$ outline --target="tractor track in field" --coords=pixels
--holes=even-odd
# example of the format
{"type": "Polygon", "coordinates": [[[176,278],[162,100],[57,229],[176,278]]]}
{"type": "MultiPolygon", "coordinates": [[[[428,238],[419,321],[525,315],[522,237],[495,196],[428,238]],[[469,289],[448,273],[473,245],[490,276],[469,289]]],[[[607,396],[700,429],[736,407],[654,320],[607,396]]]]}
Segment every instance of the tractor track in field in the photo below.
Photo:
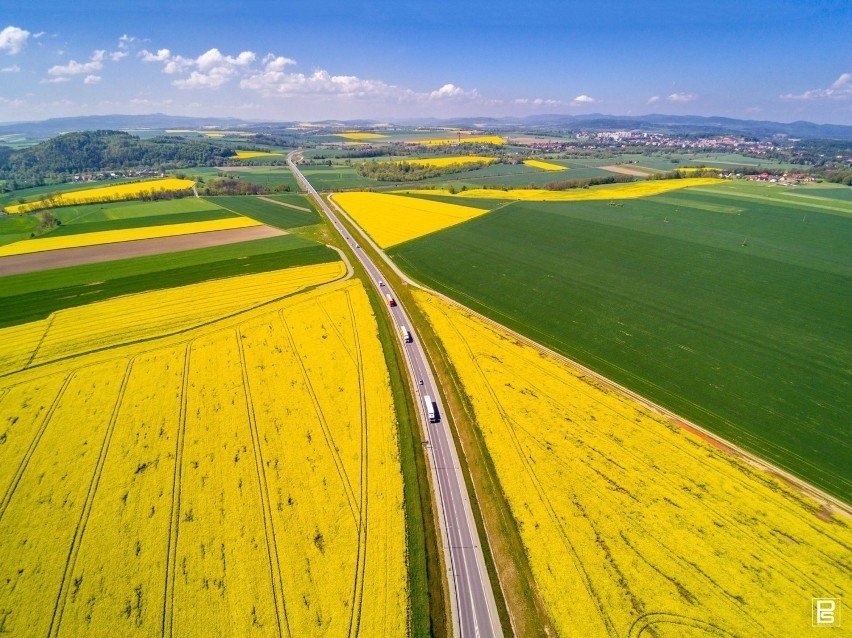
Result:
{"type": "Polygon", "coordinates": [[[125,396],[127,386],[135,363],[135,357],[127,361],[121,383],[99,453],[77,524],[74,531],[65,566],[60,582],[60,586],[47,635],[52,638],[59,635],[63,615],[71,584],[71,578],[75,569],[80,549],[91,513],[112,438],[125,396]]]}
{"type": "Polygon", "coordinates": [[[289,623],[284,593],[284,585],[275,530],[263,455],[260,435],[258,430],[253,398],[243,342],[242,326],[238,326],[235,332],[239,353],[247,415],[254,451],[254,459],[262,508],[262,514],[266,545],[266,550],[270,573],[273,597],[279,636],[285,629],[287,637],[292,635],[289,623]]]}

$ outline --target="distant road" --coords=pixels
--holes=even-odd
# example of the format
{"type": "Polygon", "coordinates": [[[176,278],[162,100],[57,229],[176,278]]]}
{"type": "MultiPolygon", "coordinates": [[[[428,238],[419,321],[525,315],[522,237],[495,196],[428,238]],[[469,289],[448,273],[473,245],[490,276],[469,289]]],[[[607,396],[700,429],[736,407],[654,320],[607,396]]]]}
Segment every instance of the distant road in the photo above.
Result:
{"type": "Polygon", "coordinates": [[[342,236],[366,270],[371,281],[384,300],[389,294],[396,302],[389,310],[395,325],[398,338],[402,339],[402,325],[411,333],[412,341],[403,344],[408,364],[408,368],[426,435],[426,447],[433,474],[432,486],[440,517],[440,526],[445,555],[448,559],[452,618],[455,636],[466,638],[487,638],[503,636],[495,602],[464,481],[452,436],[445,425],[443,416],[445,412],[433,374],[420,342],[402,305],[375,265],[341,224],[337,216],[300,172],[293,159],[297,152],[288,155],[287,161],[297,180],[328,216],[334,229],[342,236]],[[430,423],[423,397],[429,395],[438,421],[430,423]]]}

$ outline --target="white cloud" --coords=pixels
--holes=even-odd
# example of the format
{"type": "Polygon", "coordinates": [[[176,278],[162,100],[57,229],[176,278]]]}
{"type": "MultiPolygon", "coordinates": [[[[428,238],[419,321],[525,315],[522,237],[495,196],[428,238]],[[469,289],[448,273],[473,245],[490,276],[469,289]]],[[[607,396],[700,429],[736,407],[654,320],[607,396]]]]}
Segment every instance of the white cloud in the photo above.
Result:
{"type": "Polygon", "coordinates": [[[97,84],[101,82],[102,78],[100,76],[94,75],[87,75],[85,79],[84,80],[84,84],[89,85],[97,84]]]}
{"type": "Polygon", "coordinates": [[[790,94],[782,95],[781,98],[787,100],[844,100],[852,98],[852,73],[847,72],[840,75],[837,80],[828,87],[823,89],[812,89],[800,94],[790,94]]]}
{"type": "Polygon", "coordinates": [[[110,52],[109,57],[113,62],[117,62],[130,54],[126,51],[118,50],[119,51],[110,52]]]}
{"type": "Polygon", "coordinates": [[[47,78],[40,80],[40,84],[57,84],[71,81],[70,78],[65,76],[57,76],[59,77],[47,78]]]}
{"type": "Polygon", "coordinates": [[[54,76],[80,75],[85,74],[90,74],[103,68],[103,61],[106,54],[105,50],[96,50],[93,54],[89,61],[85,63],[80,63],[73,60],[65,65],[55,65],[48,70],[48,74],[54,76]]]}
{"type": "MultiPolygon", "coordinates": [[[[549,99],[537,97],[539,98],[517,98],[513,100],[513,104],[524,105],[529,105],[538,107],[543,106],[553,107],[556,106],[565,106],[576,105],[574,101],[567,102],[563,100],[549,98],[549,99]]],[[[491,103],[496,103],[497,101],[492,100],[491,103]]]]}
{"type": "Polygon", "coordinates": [[[660,96],[652,96],[647,100],[647,104],[652,105],[657,103],[661,100],[660,96]]]}
{"type": "Polygon", "coordinates": [[[571,105],[583,105],[594,104],[599,101],[587,95],[580,95],[576,97],[571,101],[571,105]]]}
{"type": "Polygon", "coordinates": [[[275,56],[269,53],[263,60],[266,70],[271,71],[282,71],[285,67],[296,64],[295,60],[281,56],[275,56]]]}
{"type": "MultiPolygon", "coordinates": [[[[180,88],[218,88],[249,68],[256,59],[256,53],[249,51],[244,51],[235,56],[224,55],[216,48],[211,49],[194,59],[172,54],[170,50],[163,48],[154,53],[144,50],[139,53],[139,57],[145,62],[156,62],[163,63],[163,72],[172,75],[190,72],[188,76],[174,80],[172,84],[180,88]]],[[[285,58],[266,57],[266,63],[274,68],[281,68],[292,61],[285,58]]]]}
{"type": "Polygon", "coordinates": [[[0,50],[12,55],[19,53],[26,44],[27,40],[30,35],[30,32],[15,26],[6,26],[0,33],[0,50]]]}
{"type": "Polygon", "coordinates": [[[169,60],[171,54],[169,49],[163,48],[154,53],[152,53],[146,50],[142,50],[138,55],[144,62],[165,62],[169,60]]]}
{"type": "Polygon", "coordinates": [[[430,92],[429,97],[432,99],[438,99],[459,97],[464,95],[464,90],[450,83],[448,83],[436,90],[430,92]]]}
{"type": "Polygon", "coordinates": [[[0,72],[7,73],[16,73],[21,71],[20,67],[16,65],[11,65],[11,66],[0,68],[0,72]]]}
{"type": "Polygon", "coordinates": [[[265,64],[261,70],[249,73],[240,83],[240,88],[258,91],[261,95],[285,97],[315,95],[338,95],[354,97],[382,96],[400,99],[414,97],[414,92],[379,81],[362,79],[355,76],[333,75],[325,70],[319,69],[308,75],[301,73],[284,71],[285,67],[296,63],[288,58],[266,56],[264,60],[265,64]]]}
{"type": "Polygon", "coordinates": [[[686,103],[691,102],[695,100],[697,96],[695,94],[683,93],[674,93],[667,96],[666,100],[672,103],[686,103]]]}

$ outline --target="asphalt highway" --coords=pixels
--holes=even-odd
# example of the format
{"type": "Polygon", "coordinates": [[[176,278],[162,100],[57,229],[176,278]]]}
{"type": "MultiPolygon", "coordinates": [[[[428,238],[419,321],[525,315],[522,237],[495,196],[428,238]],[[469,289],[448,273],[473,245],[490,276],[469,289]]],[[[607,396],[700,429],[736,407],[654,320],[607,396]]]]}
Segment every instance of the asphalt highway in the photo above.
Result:
{"type": "Polygon", "coordinates": [[[394,298],[394,305],[388,307],[406,355],[408,369],[420,409],[423,440],[432,470],[432,486],[439,513],[444,553],[447,558],[454,635],[465,638],[488,638],[502,635],[494,596],[488,576],[473,517],[471,507],[452,436],[444,422],[444,408],[426,355],[404,309],[376,266],[360,247],[361,238],[353,237],[341,223],[337,215],[325,202],[302,174],[292,158],[297,153],[292,153],[287,157],[288,164],[300,184],[317,203],[329,218],[333,227],[345,240],[367,272],[371,281],[387,304],[386,294],[394,298]],[[436,416],[435,422],[430,422],[424,396],[430,396],[436,416]],[[402,326],[411,334],[411,342],[403,341],[402,326]]]}

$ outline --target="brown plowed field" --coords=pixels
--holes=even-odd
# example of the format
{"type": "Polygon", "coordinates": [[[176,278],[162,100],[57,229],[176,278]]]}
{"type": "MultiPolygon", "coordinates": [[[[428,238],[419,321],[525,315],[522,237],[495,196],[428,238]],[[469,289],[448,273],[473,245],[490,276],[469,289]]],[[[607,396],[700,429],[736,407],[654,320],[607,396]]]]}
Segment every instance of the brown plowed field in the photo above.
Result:
{"type": "Polygon", "coordinates": [[[85,264],[96,263],[150,255],[175,252],[265,238],[285,234],[284,231],[267,226],[262,225],[244,228],[200,233],[170,237],[139,240],[85,247],[71,248],[21,255],[8,256],[0,258],[0,276],[26,273],[85,264]]]}
{"type": "Polygon", "coordinates": [[[640,177],[646,177],[653,172],[649,170],[617,165],[599,166],[600,169],[616,173],[640,177]]]}

